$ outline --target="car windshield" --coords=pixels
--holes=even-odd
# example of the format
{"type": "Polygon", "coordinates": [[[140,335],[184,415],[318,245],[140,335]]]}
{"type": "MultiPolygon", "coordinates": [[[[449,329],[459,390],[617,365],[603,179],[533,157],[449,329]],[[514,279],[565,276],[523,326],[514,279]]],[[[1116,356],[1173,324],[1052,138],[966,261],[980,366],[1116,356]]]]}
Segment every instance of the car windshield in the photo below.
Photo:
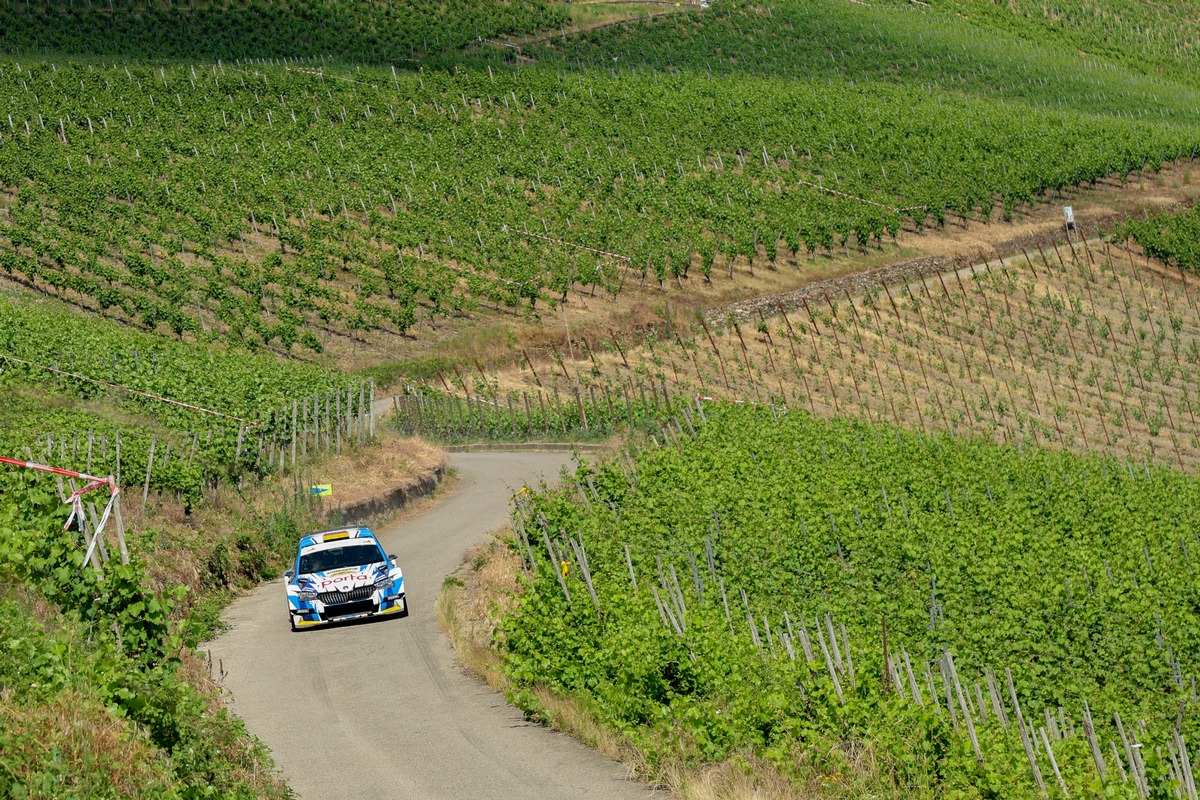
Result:
{"type": "Polygon", "coordinates": [[[345,546],[307,553],[300,556],[299,569],[300,574],[320,572],[344,568],[362,566],[378,563],[384,560],[381,552],[376,544],[349,544],[345,546]]]}

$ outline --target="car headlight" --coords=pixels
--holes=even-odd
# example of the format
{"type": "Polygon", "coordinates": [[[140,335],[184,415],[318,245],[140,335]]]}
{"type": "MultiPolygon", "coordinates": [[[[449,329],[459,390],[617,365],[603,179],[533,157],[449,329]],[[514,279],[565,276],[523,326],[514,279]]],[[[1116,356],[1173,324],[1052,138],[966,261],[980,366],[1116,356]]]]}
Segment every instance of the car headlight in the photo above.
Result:
{"type": "Polygon", "coordinates": [[[374,584],[374,588],[385,590],[392,588],[394,584],[393,580],[389,577],[385,577],[377,580],[374,584]]]}
{"type": "Polygon", "coordinates": [[[317,592],[313,591],[301,591],[298,595],[298,599],[302,601],[315,601],[317,598],[317,592]]]}

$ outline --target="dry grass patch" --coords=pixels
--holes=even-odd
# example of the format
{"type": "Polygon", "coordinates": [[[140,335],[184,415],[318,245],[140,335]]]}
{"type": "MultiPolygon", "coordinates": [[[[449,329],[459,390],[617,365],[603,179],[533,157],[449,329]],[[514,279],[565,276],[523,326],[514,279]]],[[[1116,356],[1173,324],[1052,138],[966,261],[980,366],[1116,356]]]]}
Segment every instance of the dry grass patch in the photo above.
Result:
{"type": "Polygon", "coordinates": [[[446,452],[439,447],[419,438],[403,438],[379,426],[377,444],[367,447],[352,447],[307,469],[306,474],[311,475],[317,484],[333,484],[335,502],[347,505],[383,495],[397,488],[411,485],[446,465],[446,452]]]}
{"type": "Polygon", "coordinates": [[[506,691],[509,685],[502,671],[502,661],[494,646],[497,622],[504,611],[511,606],[519,590],[520,560],[507,544],[512,540],[500,535],[496,535],[467,551],[463,564],[444,581],[436,606],[438,618],[461,662],[467,672],[485,681],[489,687],[497,691],[506,691]]]}
{"type": "Polygon", "coordinates": [[[671,766],[664,769],[664,784],[672,787],[672,792],[689,800],[789,800],[814,797],[820,794],[819,785],[807,791],[799,790],[772,766],[753,758],[735,763],[726,763],[690,770],[671,766]]]}
{"type": "Polygon", "coordinates": [[[536,718],[550,728],[567,733],[603,754],[624,764],[629,770],[631,776],[657,785],[672,786],[661,773],[652,769],[642,752],[624,735],[611,729],[601,721],[582,702],[570,697],[561,697],[545,686],[536,686],[534,692],[539,706],[536,718]]]}

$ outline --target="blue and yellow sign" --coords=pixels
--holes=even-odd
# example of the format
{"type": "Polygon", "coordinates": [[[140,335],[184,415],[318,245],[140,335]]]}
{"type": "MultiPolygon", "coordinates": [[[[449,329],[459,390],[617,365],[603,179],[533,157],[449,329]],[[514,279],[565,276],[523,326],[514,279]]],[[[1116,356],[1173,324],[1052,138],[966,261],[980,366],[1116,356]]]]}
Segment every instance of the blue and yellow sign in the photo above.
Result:
{"type": "Polygon", "coordinates": [[[315,496],[326,497],[332,497],[332,484],[324,484],[320,485],[314,485],[310,487],[311,494],[315,496]]]}

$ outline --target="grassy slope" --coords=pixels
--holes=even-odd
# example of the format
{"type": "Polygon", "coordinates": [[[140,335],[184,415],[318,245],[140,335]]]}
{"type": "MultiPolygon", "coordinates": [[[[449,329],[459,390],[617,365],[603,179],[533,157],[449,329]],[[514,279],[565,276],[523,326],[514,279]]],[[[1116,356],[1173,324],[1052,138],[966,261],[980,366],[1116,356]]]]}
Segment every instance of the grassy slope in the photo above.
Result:
{"type": "Polygon", "coordinates": [[[1052,4],[1022,0],[938,0],[935,7],[955,14],[981,26],[1032,41],[1046,42],[1066,50],[1124,65],[1137,71],[1169,77],[1187,83],[1193,83],[1200,60],[1197,38],[1200,33],[1200,6],[1193,0],[1154,0],[1145,3],[1132,0],[1108,0],[1103,3],[1092,3],[1085,0],[1059,0],[1052,4]]]}
{"type": "Polygon", "coordinates": [[[147,577],[145,559],[154,559],[153,547],[133,546],[134,560],[128,567],[110,561],[100,582],[89,568],[80,568],[77,534],[63,531],[64,507],[56,501],[52,480],[6,469],[0,476],[0,625],[6,645],[0,660],[0,793],[17,798],[116,798],[283,797],[283,785],[269,773],[269,758],[221,708],[220,696],[187,648],[201,631],[175,616],[175,604],[184,594],[175,588],[157,592],[147,577]]]}

